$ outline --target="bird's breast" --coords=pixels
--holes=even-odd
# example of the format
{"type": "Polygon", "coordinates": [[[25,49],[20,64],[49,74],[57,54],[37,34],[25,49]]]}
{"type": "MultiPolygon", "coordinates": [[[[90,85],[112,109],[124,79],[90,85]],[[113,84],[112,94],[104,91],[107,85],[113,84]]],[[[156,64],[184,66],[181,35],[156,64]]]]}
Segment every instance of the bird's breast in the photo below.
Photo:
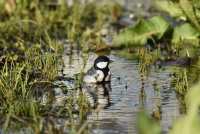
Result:
{"type": "Polygon", "coordinates": [[[104,79],[104,75],[103,71],[99,70],[96,71],[97,75],[96,76],[97,82],[102,82],[104,79]]]}

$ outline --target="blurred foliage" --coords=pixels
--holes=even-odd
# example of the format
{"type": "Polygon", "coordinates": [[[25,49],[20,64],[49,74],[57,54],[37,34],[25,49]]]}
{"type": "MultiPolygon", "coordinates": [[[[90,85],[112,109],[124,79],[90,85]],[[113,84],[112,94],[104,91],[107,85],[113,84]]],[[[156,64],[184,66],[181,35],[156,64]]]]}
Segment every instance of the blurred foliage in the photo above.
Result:
{"type": "Polygon", "coordinates": [[[181,116],[179,120],[177,120],[173,126],[171,131],[170,134],[180,134],[178,133],[185,134],[198,134],[200,130],[199,123],[200,125],[199,112],[200,101],[199,100],[200,92],[199,87],[200,89],[200,83],[198,83],[198,84],[192,87],[188,93],[186,97],[187,110],[187,114],[182,117],[181,116]]]}
{"type": "MultiPolygon", "coordinates": [[[[154,6],[158,10],[168,13],[170,17],[165,16],[163,17],[159,16],[155,16],[144,20],[140,20],[135,24],[122,30],[119,34],[114,37],[114,42],[115,46],[119,47],[138,47],[142,46],[149,47],[153,51],[156,49],[165,49],[171,58],[179,56],[180,57],[194,57],[199,55],[196,50],[198,50],[200,46],[200,24],[199,11],[200,13],[199,6],[199,2],[195,0],[176,0],[178,1],[170,0],[154,0],[154,6]],[[183,55],[186,51],[188,54],[183,55]],[[170,19],[174,17],[176,19],[170,19]]],[[[168,59],[170,58],[165,58],[168,59]]]]}
{"type": "Polygon", "coordinates": [[[46,52],[54,52],[58,53],[63,44],[59,42],[64,39],[67,39],[71,45],[76,43],[79,48],[84,48],[84,50],[93,50],[97,49],[104,44],[99,33],[104,25],[117,20],[117,18],[121,15],[122,9],[120,5],[112,2],[97,4],[94,2],[87,2],[83,4],[78,0],[73,1],[73,5],[68,5],[65,0],[60,0],[58,2],[51,0],[33,0],[35,1],[27,0],[5,0],[0,2],[0,22],[0,56],[5,58],[9,56],[19,61],[23,59],[25,55],[25,51],[36,44],[40,47],[41,51],[46,52]],[[88,34],[88,28],[90,32],[88,34]]]}
{"type": "Polygon", "coordinates": [[[114,44],[119,45],[133,45],[131,44],[138,45],[143,45],[148,42],[146,41],[149,39],[153,40],[157,39],[161,39],[162,37],[165,33],[170,27],[169,23],[164,19],[160,16],[156,16],[146,20],[141,20],[136,24],[134,26],[130,27],[127,28],[114,38],[114,44]]]}
{"type": "Polygon", "coordinates": [[[137,125],[139,134],[161,134],[161,129],[158,123],[159,122],[157,122],[151,118],[145,113],[144,112],[140,112],[138,115],[138,119],[137,120],[138,124],[137,125]]]}
{"type": "Polygon", "coordinates": [[[147,40],[151,40],[155,46],[157,42],[161,42],[162,44],[163,39],[167,40],[167,39],[172,41],[170,42],[175,45],[178,44],[184,43],[182,42],[187,42],[188,44],[192,44],[195,46],[199,46],[199,41],[200,31],[194,28],[191,24],[187,23],[185,23],[172,29],[173,26],[162,17],[160,16],[156,16],[146,20],[142,20],[133,26],[127,28],[122,31],[119,35],[115,36],[114,40],[114,44],[116,44],[116,46],[134,46],[143,45],[149,42],[147,40]],[[172,38],[168,39],[169,37],[173,37],[172,38]],[[171,36],[168,35],[171,34],[171,36]]]}
{"type": "Polygon", "coordinates": [[[195,46],[199,46],[199,42],[200,32],[196,29],[193,27],[192,26],[192,25],[188,23],[185,23],[179,26],[175,27],[173,34],[172,42],[173,44],[177,44],[181,42],[182,44],[185,41],[194,45],[195,46]]]}
{"type": "Polygon", "coordinates": [[[200,8],[199,7],[200,5],[198,0],[181,0],[177,1],[169,0],[166,1],[162,0],[154,0],[155,7],[159,10],[164,11],[168,13],[173,17],[175,17],[179,19],[189,20],[200,32],[200,24],[199,20],[200,20],[199,16],[200,12],[200,8]]]}
{"type": "MultiPolygon", "coordinates": [[[[189,91],[186,96],[187,113],[184,115],[180,116],[178,120],[175,120],[174,125],[172,125],[172,129],[170,130],[169,134],[198,134],[200,130],[199,123],[200,125],[199,110],[200,103],[199,99],[200,93],[199,87],[200,89],[200,83],[199,81],[196,85],[189,89],[189,91]]],[[[139,133],[142,134],[161,134],[161,129],[158,123],[157,123],[152,119],[150,119],[147,115],[143,113],[139,113],[138,120],[138,125],[139,133]]]]}
{"type": "Polygon", "coordinates": [[[102,44],[99,33],[104,25],[117,20],[121,15],[122,9],[120,5],[116,3],[111,2],[103,3],[96,4],[95,2],[87,2],[83,4],[78,0],[73,1],[73,5],[68,5],[65,0],[59,0],[59,3],[54,1],[42,0],[43,1],[37,0],[32,1],[30,0],[8,0],[0,3],[0,20],[0,47],[2,51],[4,49],[12,51],[14,49],[18,49],[18,47],[13,46],[13,44],[22,40],[25,42],[23,47],[26,48],[30,47],[32,43],[36,43],[40,44],[42,49],[48,49],[47,45],[49,40],[53,38],[55,40],[67,39],[73,44],[78,44],[82,47],[93,46],[97,46],[102,44]],[[86,40],[92,36],[93,36],[92,42],[86,40]],[[91,29],[91,34],[86,34],[88,29],[91,29]]]}
{"type": "Polygon", "coordinates": [[[184,13],[182,9],[181,9],[179,4],[169,0],[154,0],[154,7],[155,5],[157,9],[163,11],[167,12],[167,14],[168,12],[170,16],[182,19],[186,19],[184,15],[184,13]]]}
{"type": "Polygon", "coordinates": [[[144,45],[146,42],[147,44],[147,40],[150,39],[154,40],[154,37],[158,39],[162,38],[162,37],[169,28],[170,25],[169,25],[167,21],[166,21],[160,16],[156,16],[146,20],[139,20],[138,23],[131,27],[129,27],[125,29],[118,35],[114,38],[114,43],[117,45],[132,45],[130,44],[139,45],[144,45]]]}

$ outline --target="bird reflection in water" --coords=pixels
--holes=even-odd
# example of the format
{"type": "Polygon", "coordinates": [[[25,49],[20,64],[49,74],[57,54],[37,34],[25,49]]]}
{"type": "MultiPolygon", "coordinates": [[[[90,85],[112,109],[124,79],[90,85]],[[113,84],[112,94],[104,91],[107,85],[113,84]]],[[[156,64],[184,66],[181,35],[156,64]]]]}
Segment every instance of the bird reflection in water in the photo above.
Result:
{"type": "Polygon", "coordinates": [[[110,100],[111,84],[109,83],[103,83],[101,84],[85,84],[82,89],[83,94],[85,95],[88,102],[91,107],[95,109],[103,109],[109,107],[111,103],[110,104],[110,100]]]}

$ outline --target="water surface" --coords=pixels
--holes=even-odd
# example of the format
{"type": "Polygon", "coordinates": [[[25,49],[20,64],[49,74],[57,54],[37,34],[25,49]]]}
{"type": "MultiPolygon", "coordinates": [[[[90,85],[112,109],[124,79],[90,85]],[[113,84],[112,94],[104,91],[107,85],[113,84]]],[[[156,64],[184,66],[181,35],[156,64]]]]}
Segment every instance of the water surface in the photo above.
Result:
{"type": "MultiPolygon", "coordinates": [[[[111,54],[107,56],[114,61],[110,66],[112,74],[111,83],[111,89],[107,90],[109,92],[105,98],[102,97],[102,93],[98,93],[101,89],[95,89],[97,98],[101,99],[99,103],[103,102],[103,105],[106,101],[109,104],[91,113],[88,117],[88,121],[92,126],[90,132],[94,134],[116,134],[137,133],[137,127],[136,129],[137,121],[137,115],[141,110],[145,110],[150,116],[156,113],[161,114],[159,118],[163,133],[167,133],[169,130],[174,120],[180,115],[179,108],[179,103],[176,97],[176,94],[171,86],[170,67],[166,67],[163,71],[152,67],[148,77],[142,78],[138,71],[139,67],[138,63],[134,60],[130,60],[111,54]],[[109,99],[104,99],[108,96],[109,94],[109,99]],[[140,79],[144,79],[143,81],[140,79]]],[[[83,60],[81,54],[76,51],[70,56],[66,54],[63,59],[65,63],[64,74],[72,76],[76,73],[80,72],[83,66],[83,60]]],[[[93,53],[90,53],[86,64],[85,71],[93,65],[93,62],[97,55],[93,53]]]]}

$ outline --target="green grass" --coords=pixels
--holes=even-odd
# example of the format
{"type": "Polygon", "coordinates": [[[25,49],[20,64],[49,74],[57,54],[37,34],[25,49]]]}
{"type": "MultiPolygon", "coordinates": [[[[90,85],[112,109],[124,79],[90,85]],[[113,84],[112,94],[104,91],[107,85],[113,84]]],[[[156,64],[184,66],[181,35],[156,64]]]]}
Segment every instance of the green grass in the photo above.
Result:
{"type": "MultiPolygon", "coordinates": [[[[67,100],[67,105],[60,106],[57,111],[53,110],[51,102],[47,105],[42,105],[35,95],[34,90],[36,88],[49,88],[49,90],[52,90],[49,84],[53,86],[53,81],[57,75],[57,72],[51,72],[56,70],[56,64],[54,55],[49,54],[42,57],[37,58],[31,62],[32,59],[28,59],[27,61],[19,63],[11,62],[6,62],[0,72],[1,76],[0,77],[0,111],[1,121],[3,122],[2,127],[4,131],[8,131],[12,130],[15,132],[21,131],[21,128],[26,128],[24,131],[28,129],[34,133],[50,132],[55,133],[64,133],[66,131],[56,127],[57,125],[56,121],[61,117],[64,120],[63,125],[68,122],[68,125],[64,126],[69,132],[74,133],[85,131],[85,126],[87,129],[87,124],[84,125],[87,114],[90,110],[90,108],[85,97],[81,95],[77,98],[76,94],[73,93],[67,100]],[[76,104],[79,109],[74,109],[76,104]],[[47,118],[51,118],[49,120],[45,121],[47,118]],[[41,83],[47,83],[42,85],[41,83]],[[37,72],[37,75],[34,74],[37,72]]],[[[33,52],[33,49],[30,50],[33,52]]]]}
{"type": "MultiPolygon", "coordinates": [[[[91,110],[84,95],[80,94],[78,98],[74,94],[67,99],[66,105],[60,107],[55,111],[50,100],[47,105],[42,105],[35,92],[37,90],[51,90],[54,85],[54,81],[58,75],[60,68],[63,65],[62,56],[64,45],[61,41],[67,39],[72,45],[79,44],[81,48],[88,47],[89,48],[86,52],[90,49],[91,42],[87,39],[99,32],[105,23],[110,22],[109,17],[117,11],[120,6],[112,3],[104,5],[97,5],[94,3],[87,3],[83,6],[76,0],[73,6],[69,6],[62,0],[60,4],[56,5],[52,5],[47,1],[42,1],[36,0],[32,1],[22,0],[16,0],[16,4],[11,4],[6,1],[0,2],[0,67],[0,128],[6,132],[18,132],[22,131],[30,133],[63,133],[67,130],[70,133],[86,133],[88,128],[88,123],[85,122],[88,112],[91,110]],[[57,120],[62,116],[64,128],[61,129],[57,127],[57,120]],[[92,34],[86,34],[87,29],[92,29],[92,34]],[[76,105],[79,109],[74,109],[76,105]],[[23,130],[22,128],[27,128],[23,130]]],[[[79,75],[76,84],[76,90],[80,87],[82,75],[79,75]]],[[[99,38],[94,38],[92,45],[100,45],[99,38]]]]}

